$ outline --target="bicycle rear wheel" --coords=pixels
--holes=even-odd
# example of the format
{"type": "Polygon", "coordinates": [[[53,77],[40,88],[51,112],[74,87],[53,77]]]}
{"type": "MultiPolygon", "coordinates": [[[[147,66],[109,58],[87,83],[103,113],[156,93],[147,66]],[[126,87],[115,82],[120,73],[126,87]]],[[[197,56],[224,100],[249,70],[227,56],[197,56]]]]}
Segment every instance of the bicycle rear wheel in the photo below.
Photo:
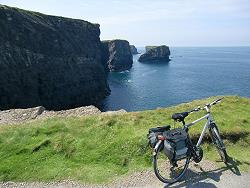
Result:
{"type": "Polygon", "coordinates": [[[210,134],[212,138],[213,143],[215,144],[219,154],[223,162],[226,163],[228,162],[228,157],[225,146],[222,139],[221,139],[217,125],[214,123],[212,123],[211,126],[210,131],[209,129],[210,133],[210,134]]]}
{"type": "Polygon", "coordinates": [[[165,154],[162,148],[163,148],[163,142],[158,148],[153,158],[154,171],[156,175],[159,180],[165,183],[174,183],[181,179],[184,175],[187,169],[189,164],[190,158],[189,156],[183,159],[177,161],[173,164],[168,158],[165,154]]]}

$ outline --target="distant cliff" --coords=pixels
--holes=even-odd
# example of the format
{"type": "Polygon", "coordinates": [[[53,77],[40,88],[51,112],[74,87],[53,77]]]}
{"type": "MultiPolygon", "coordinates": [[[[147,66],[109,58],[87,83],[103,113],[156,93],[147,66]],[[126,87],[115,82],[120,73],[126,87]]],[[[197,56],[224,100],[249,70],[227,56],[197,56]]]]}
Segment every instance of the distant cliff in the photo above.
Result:
{"type": "Polygon", "coordinates": [[[170,55],[170,51],[168,46],[163,45],[161,46],[146,46],[146,53],[142,54],[139,58],[138,61],[143,62],[168,62],[170,61],[169,57],[170,55]]]}
{"type": "Polygon", "coordinates": [[[19,108],[25,108],[35,106],[42,105],[48,109],[63,109],[92,104],[95,104],[106,97],[110,91],[107,83],[105,70],[102,64],[100,34],[99,25],[90,23],[86,21],[46,15],[35,12],[32,12],[0,5],[0,109],[19,108]]]}
{"type": "Polygon", "coordinates": [[[132,54],[130,50],[130,46],[128,41],[124,40],[105,40],[107,41],[102,41],[102,61],[105,68],[106,66],[106,70],[113,71],[122,71],[130,69],[132,67],[133,61],[132,54]]]}
{"type": "Polygon", "coordinates": [[[130,45],[130,48],[131,52],[133,55],[138,54],[137,48],[133,45],[130,45]]]}

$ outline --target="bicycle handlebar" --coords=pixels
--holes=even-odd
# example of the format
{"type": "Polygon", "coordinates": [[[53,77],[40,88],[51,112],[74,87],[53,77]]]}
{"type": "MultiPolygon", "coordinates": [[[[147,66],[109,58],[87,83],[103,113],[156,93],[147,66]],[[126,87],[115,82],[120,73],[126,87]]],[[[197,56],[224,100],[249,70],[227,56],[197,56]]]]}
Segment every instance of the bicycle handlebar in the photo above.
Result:
{"type": "Polygon", "coordinates": [[[199,105],[197,108],[191,109],[191,110],[180,113],[176,113],[172,115],[172,120],[173,118],[176,122],[177,121],[184,123],[182,124],[185,125],[185,120],[184,122],[185,117],[187,117],[190,113],[197,112],[201,110],[206,110],[207,113],[210,113],[210,110],[211,106],[216,104],[220,102],[221,102],[221,101],[223,98],[224,97],[217,99],[211,103],[207,104],[203,107],[201,108],[199,105]]]}
{"type": "Polygon", "coordinates": [[[209,108],[213,105],[217,104],[217,103],[221,102],[221,101],[224,97],[217,99],[211,103],[207,104],[202,108],[199,106],[198,107],[193,109],[189,111],[188,112],[188,113],[197,112],[201,110],[203,110],[207,108],[209,108]]]}

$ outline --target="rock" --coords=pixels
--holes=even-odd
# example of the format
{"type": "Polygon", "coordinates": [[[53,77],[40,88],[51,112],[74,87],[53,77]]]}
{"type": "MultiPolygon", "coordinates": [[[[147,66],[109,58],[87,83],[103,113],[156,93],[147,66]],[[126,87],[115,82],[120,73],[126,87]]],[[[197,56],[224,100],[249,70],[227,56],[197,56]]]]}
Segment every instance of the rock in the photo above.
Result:
{"type": "Polygon", "coordinates": [[[130,45],[130,48],[132,55],[139,54],[136,47],[134,45],[130,45]]]}
{"type": "Polygon", "coordinates": [[[76,108],[67,110],[55,111],[46,111],[39,117],[42,118],[50,118],[56,116],[62,117],[73,116],[79,116],[94,115],[101,114],[101,111],[96,107],[92,105],[88,106],[80,107],[76,108]]]}
{"type": "Polygon", "coordinates": [[[43,106],[33,107],[35,108],[17,109],[13,109],[0,111],[0,126],[12,124],[14,125],[32,121],[33,120],[41,119],[45,119],[57,117],[77,117],[93,115],[121,115],[127,113],[127,111],[123,109],[122,109],[115,111],[110,111],[102,112],[96,107],[92,105],[88,106],[86,106],[65,110],[56,111],[50,110],[46,110],[43,106]]]}
{"type": "Polygon", "coordinates": [[[102,61],[105,68],[106,66],[106,70],[118,72],[130,69],[131,68],[133,63],[133,58],[130,49],[129,42],[125,40],[109,40],[105,41],[102,41],[102,61]]]}
{"type": "Polygon", "coordinates": [[[102,115],[116,115],[123,114],[127,113],[127,111],[123,109],[119,109],[121,110],[114,111],[110,111],[102,112],[102,115]]]}
{"type": "Polygon", "coordinates": [[[6,6],[0,5],[0,109],[21,108],[27,108],[41,105],[48,109],[59,110],[99,103],[103,99],[108,95],[110,91],[107,81],[107,76],[102,63],[100,33],[99,25],[90,23],[86,21],[46,15],[40,13],[23,10],[6,6]]]}
{"type": "Polygon", "coordinates": [[[0,111],[0,124],[21,123],[25,121],[35,119],[45,111],[45,108],[41,106],[39,106],[37,107],[25,109],[13,109],[4,111],[0,111]]]}
{"type": "Polygon", "coordinates": [[[169,57],[170,55],[170,51],[168,46],[163,45],[161,46],[146,46],[146,53],[142,54],[139,58],[138,61],[143,62],[153,62],[151,61],[158,62],[168,62],[170,61],[169,57]]]}

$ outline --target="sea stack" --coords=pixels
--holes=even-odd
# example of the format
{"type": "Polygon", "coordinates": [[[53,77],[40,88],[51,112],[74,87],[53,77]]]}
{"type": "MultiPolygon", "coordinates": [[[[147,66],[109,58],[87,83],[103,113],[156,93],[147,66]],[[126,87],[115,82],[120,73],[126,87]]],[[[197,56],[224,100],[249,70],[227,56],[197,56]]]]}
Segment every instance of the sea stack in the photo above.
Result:
{"type": "Polygon", "coordinates": [[[128,70],[132,67],[133,61],[132,53],[131,52],[129,42],[125,40],[121,40],[115,39],[117,40],[110,40],[102,41],[102,57],[103,65],[106,66],[106,70],[117,72],[128,70]]]}
{"type": "Polygon", "coordinates": [[[110,91],[108,86],[106,73],[102,64],[100,33],[99,25],[90,23],[82,20],[45,15],[40,13],[22,10],[21,9],[0,5],[0,104],[0,110],[14,108],[27,108],[41,105],[48,109],[58,110],[71,108],[98,103],[108,95],[110,91]]]}
{"type": "Polygon", "coordinates": [[[146,52],[139,57],[138,61],[141,62],[168,62],[170,61],[169,56],[170,56],[170,52],[169,47],[165,45],[160,45],[162,46],[146,46],[146,52]]]}

